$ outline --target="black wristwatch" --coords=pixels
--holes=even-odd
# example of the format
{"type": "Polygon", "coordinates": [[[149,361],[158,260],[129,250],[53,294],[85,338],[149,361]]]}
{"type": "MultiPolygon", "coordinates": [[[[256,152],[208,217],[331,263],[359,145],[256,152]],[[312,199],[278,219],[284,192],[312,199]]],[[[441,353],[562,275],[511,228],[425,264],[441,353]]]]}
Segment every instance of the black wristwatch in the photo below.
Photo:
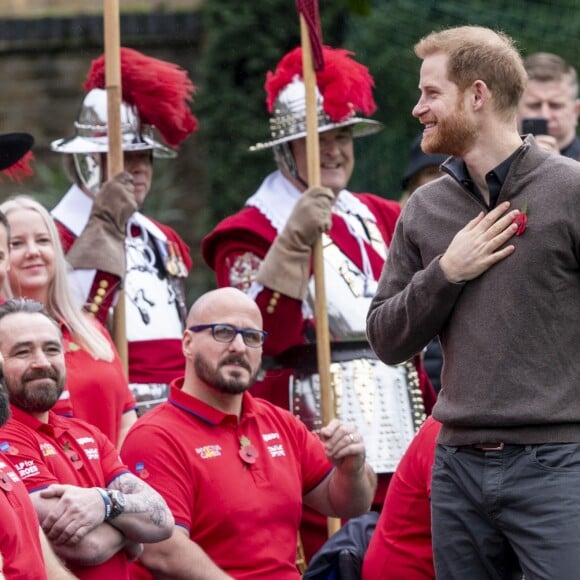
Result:
{"type": "Polygon", "coordinates": [[[110,520],[115,518],[122,514],[125,510],[126,502],[124,495],[120,491],[116,490],[107,489],[106,493],[111,503],[111,507],[110,512],[106,520],[110,520]]]}

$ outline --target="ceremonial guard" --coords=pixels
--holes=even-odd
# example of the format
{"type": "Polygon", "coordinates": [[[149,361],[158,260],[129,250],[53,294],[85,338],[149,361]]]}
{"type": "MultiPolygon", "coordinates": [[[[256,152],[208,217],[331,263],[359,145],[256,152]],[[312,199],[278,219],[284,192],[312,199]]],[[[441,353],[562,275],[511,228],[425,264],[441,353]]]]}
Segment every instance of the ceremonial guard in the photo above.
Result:
{"type": "MultiPolygon", "coordinates": [[[[317,73],[318,123],[322,188],[307,186],[305,142],[305,99],[301,49],[294,49],[281,60],[274,72],[269,72],[266,83],[267,101],[270,114],[271,139],[250,148],[254,151],[273,149],[278,169],[266,177],[256,193],[247,200],[244,209],[220,222],[202,242],[203,257],[215,272],[218,286],[234,286],[248,293],[261,308],[268,339],[264,345],[266,374],[251,392],[290,409],[314,431],[321,427],[319,376],[317,370],[314,289],[311,259],[311,247],[321,231],[326,285],[326,299],[331,339],[331,374],[336,414],[341,420],[355,424],[365,441],[369,462],[380,476],[375,505],[381,506],[390,475],[434,402],[434,393],[418,358],[393,368],[378,361],[364,335],[366,314],[385,260],[400,210],[399,204],[368,193],[352,193],[346,188],[354,166],[353,139],[382,130],[382,124],[359,115],[371,115],[376,107],[372,94],[373,80],[366,67],[356,62],[348,51],[324,47],[325,68],[317,73]]],[[[307,557],[320,546],[327,532],[312,536],[304,526],[302,536],[307,557]]]]}
{"type": "Polygon", "coordinates": [[[176,147],[197,128],[197,121],[190,111],[188,103],[192,98],[194,87],[184,70],[173,64],[146,56],[132,49],[121,48],[121,61],[123,101],[121,107],[121,124],[125,171],[106,182],[106,155],[108,150],[107,97],[104,87],[104,56],[93,61],[84,86],[87,91],[75,124],[75,136],[51,143],[52,150],[67,155],[66,167],[74,183],[52,212],[58,227],[68,259],[74,269],[74,284],[82,304],[101,321],[106,322],[122,282],[124,288],[128,350],[129,383],[137,401],[139,414],[167,398],[168,383],[185,371],[181,343],[185,312],[184,282],[192,265],[188,246],[173,229],[146,216],[139,211],[151,186],[154,159],[176,157],[176,147]],[[162,136],[164,143],[157,136],[156,131],[162,136]]]}

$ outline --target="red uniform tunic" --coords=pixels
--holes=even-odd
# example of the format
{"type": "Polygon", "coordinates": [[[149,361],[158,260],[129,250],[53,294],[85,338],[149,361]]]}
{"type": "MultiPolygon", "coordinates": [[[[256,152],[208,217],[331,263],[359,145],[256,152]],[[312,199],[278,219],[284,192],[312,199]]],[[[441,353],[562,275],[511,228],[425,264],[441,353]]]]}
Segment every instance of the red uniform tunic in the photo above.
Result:
{"type": "Polygon", "coordinates": [[[441,424],[429,417],[415,437],[401,461],[390,483],[382,512],[364,558],[362,574],[362,580],[435,580],[431,535],[430,497],[431,493],[431,476],[437,437],[441,424]]]}
{"type": "MultiPolygon", "coordinates": [[[[181,348],[184,310],[183,281],[192,267],[189,248],[173,229],[136,212],[132,217],[125,246],[127,270],[125,282],[129,375],[131,385],[167,384],[184,373],[184,360],[181,348]]],[[[115,303],[120,282],[119,278],[111,273],[87,269],[75,272],[74,286],[81,295],[78,300],[102,323],[106,324],[111,308],[115,303]]],[[[65,252],[69,250],[88,222],[93,202],[77,186],[72,186],[52,212],[65,252]]],[[[151,388],[149,393],[144,393],[148,388],[134,389],[138,402],[155,397],[159,389],[151,388]]]]}
{"type": "MultiPolygon", "coordinates": [[[[30,415],[11,405],[12,416],[0,432],[0,449],[4,449],[29,492],[37,491],[55,483],[68,484],[84,487],[105,487],[118,476],[128,471],[125,465],[121,463],[117,452],[109,440],[94,427],[80,420],[61,417],[49,411],[48,423],[42,423],[30,415]]],[[[97,566],[87,567],[75,565],[72,561],[66,563],[72,572],[84,580],[100,580],[104,578],[118,580],[128,578],[128,562],[124,552],[120,551],[106,562],[97,566]]]]}
{"type": "Polygon", "coordinates": [[[300,575],[295,567],[297,536],[302,507],[302,496],[320,483],[332,469],[319,438],[289,413],[265,401],[244,394],[241,419],[222,413],[180,390],[182,380],[172,383],[169,401],[144,415],[128,434],[122,449],[123,459],[132,470],[164,496],[175,518],[176,524],[186,528],[192,541],[196,542],[218,566],[237,579],[299,579],[300,575]]]}
{"type": "MultiPolygon", "coordinates": [[[[264,355],[276,357],[297,346],[313,342],[315,334],[313,314],[306,315],[303,302],[261,286],[256,289],[254,282],[257,270],[281,227],[285,216],[275,208],[265,209],[261,200],[222,221],[202,242],[202,256],[215,273],[218,286],[236,286],[252,295],[260,309],[264,320],[264,328],[269,334],[264,346],[264,355]],[[268,211],[274,215],[265,216],[268,211]]],[[[376,282],[386,261],[377,249],[387,248],[391,241],[400,212],[399,204],[368,193],[356,194],[344,192],[353,200],[343,213],[333,212],[331,229],[328,234],[340,252],[376,282]],[[353,232],[351,207],[360,211],[361,234],[357,236],[353,232]],[[352,220],[347,224],[346,216],[352,220]]],[[[251,393],[284,408],[289,408],[289,381],[293,369],[284,368],[266,373],[265,379],[253,386],[251,393]]],[[[326,537],[326,524],[318,515],[304,512],[317,523],[318,532],[311,533],[311,526],[304,526],[301,532],[307,558],[320,548],[326,537]]],[[[430,413],[436,397],[418,355],[414,360],[419,374],[419,382],[426,413],[430,413]]],[[[293,203],[299,194],[297,190],[293,193],[278,171],[267,177],[259,191],[269,182],[274,186],[287,189],[285,198],[280,190],[280,204],[293,203]]],[[[384,499],[390,475],[385,474],[379,477],[379,484],[375,500],[375,509],[379,509],[384,499]]]]}
{"type": "MultiPolygon", "coordinates": [[[[215,272],[218,287],[232,285],[232,271],[243,256],[256,256],[261,262],[277,235],[277,231],[256,207],[246,207],[239,212],[223,220],[202,241],[202,257],[215,272]]],[[[268,338],[264,345],[264,356],[276,356],[295,346],[311,342],[315,319],[305,316],[300,301],[263,287],[255,299],[260,308],[264,321],[264,328],[268,333],[268,338]]],[[[399,204],[371,194],[356,194],[357,198],[366,206],[376,218],[378,228],[386,245],[390,243],[401,210],[399,204]]],[[[287,371],[269,372],[264,381],[257,383],[252,390],[253,394],[267,399],[284,408],[288,408],[287,371]]],[[[359,245],[339,216],[333,215],[330,237],[341,250],[358,266],[362,268],[362,259],[359,245]]],[[[421,364],[417,359],[421,385],[427,413],[429,413],[435,401],[435,395],[421,364]]],[[[365,243],[374,274],[378,277],[385,261],[365,243]]],[[[239,287],[247,291],[253,281],[254,270],[238,273],[239,287]]]]}
{"type": "Polygon", "coordinates": [[[97,360],[73,341],[68,328],[61,324],[64,345],[67,377],[65,389],[60,398],[52,410],[58,415],[71,416],[84,420],[99,428],[116,447],[119,438],[122,415],[136,407],[136,401],[128,386],[124,371],[116,350],[108,334],[100,324],[95,322],[113,349],[114,357],[112,361],[97,360]]]}
{"type": "Polygon", "coordinates": [[[3,566],[2,571],[7,580],[16,579],[43,580],[47,578],[39,535],[39,524],[36,513],[25,487],[4,454],[0,453],[0,553],[3,559],[3,566]]]}

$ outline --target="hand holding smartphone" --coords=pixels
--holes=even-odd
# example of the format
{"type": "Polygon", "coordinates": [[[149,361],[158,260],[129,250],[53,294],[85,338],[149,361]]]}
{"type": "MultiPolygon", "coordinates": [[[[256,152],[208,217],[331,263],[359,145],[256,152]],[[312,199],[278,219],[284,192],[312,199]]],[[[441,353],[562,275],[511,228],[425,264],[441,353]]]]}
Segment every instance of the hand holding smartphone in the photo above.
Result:
{"type": "Polygon", "coordinates": [[[524,118],[522,121],[522,134],[543,135],[548,135],[548,122],[546,118],[540,117],[536,117],[532,118],[524,118]]]}

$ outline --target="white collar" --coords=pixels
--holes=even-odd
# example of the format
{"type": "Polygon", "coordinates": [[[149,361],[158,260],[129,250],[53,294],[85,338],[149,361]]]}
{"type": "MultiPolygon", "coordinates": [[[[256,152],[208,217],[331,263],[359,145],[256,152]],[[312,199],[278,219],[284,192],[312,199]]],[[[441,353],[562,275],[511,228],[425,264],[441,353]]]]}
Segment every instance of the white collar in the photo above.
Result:
{"type": "MultiPolygon", "coordinates": [[[[77,237],[83,232],[88,222],[93,203],[92,199],[84,193],[82,189],[74,183],[51,212],[52,217],[63,224],[77,237]]],[[[159,227],[143,214],[139,212],[135,212],[129,220],[128,226],[132,223],[136,224],[148,231],[153,236],[161,240],[166,241],[167,237],[159,227]]]]}
{"type": "Polygon", "coordinates": [[[63,224],[74,234],[78,237],[86,227],[92,207],[93,203],[92,199],[87,195],[74,183],[51,212],[52,217],[63,224]]]}
{"type": "MultiPolygon", "coordinates": [[[[255,207],[264,215],[275,229],[280,232],[286,223],[301,193],[278,169],[268,175],[264,180],[255,194],[248,199],[245,205],[255,207]]],[[[333,211],[341,212],[358,216],[376,223],[376,219],[367,206],[348,190],[343,189],[338,195],[333,211]]]]}

